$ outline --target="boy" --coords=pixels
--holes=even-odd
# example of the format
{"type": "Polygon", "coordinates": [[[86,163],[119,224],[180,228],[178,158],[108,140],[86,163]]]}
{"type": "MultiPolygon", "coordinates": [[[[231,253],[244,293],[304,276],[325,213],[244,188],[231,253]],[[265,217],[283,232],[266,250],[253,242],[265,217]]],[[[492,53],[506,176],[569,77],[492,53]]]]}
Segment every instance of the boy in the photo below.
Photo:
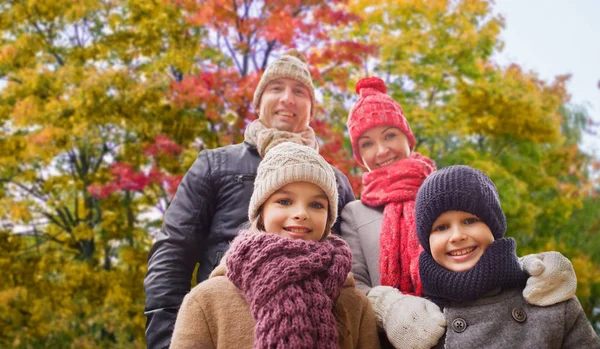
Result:
{"type": "Polygon", "coordinates": [[[482,172],[467,166],[451,166],[438,171],[427,178],[418,192],[416,202],[416,222],[418,238],[424,249],[420,256],[419,264],[424,296],[428,297],[442,308],[447,322],[446,334],[438,343],[437,347],[444,348],[600,348],[600,340],[593,330],[576,297],[548,307],[538,307],[526,303],[522,295],[527,276],[520,268],[516,254],[516,244],[513,238],[504,238],[506,230],[506,218],[501,208],[497,190],[493,182],[482,172]]]}

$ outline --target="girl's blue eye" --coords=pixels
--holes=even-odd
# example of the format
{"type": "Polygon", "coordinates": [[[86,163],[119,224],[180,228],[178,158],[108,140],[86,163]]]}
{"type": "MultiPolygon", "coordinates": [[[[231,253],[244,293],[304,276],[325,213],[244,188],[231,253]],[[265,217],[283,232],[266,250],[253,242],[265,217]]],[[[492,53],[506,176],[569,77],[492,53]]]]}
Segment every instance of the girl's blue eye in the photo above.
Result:
{"type": "Polygon", "coordinates": [[[325,207],[324,205],[318,202],[315,202],[310,205],[313,208],[320,209],[325,207]]]}
{"type": "Polygon", "coordinates": [[[291,205],[291,200],[287,199],[279,199],[281,200],[277,200],[277,204],[278,203],[285,206],[291,205]]]}
{"type": "Polygon", "coordinates": [[[389,133],[385,135],[385,139],[387,140],[395,138],[397,136],[396,133],[389,133]]]}

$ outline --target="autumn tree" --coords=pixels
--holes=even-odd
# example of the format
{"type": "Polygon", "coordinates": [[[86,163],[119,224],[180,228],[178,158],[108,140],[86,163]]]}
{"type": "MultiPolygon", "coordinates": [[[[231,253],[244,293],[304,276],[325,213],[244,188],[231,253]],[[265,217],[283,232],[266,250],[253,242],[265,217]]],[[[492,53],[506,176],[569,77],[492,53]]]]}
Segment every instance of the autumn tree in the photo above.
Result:
{"type": "Polygon", "coordinates": [[[195,57],[202,57],[197,45],[201,33],[185,26],[181,9],[174,4],[142,1],[76,1],[58,2],[13,0],[0,4],[0,76],[2,83],[0,94],[0,218],[4,225],[0,238],[4,251],[1,268],[0,305],[7,316],[0,321],[0,347],[122,347],[143,346],[143,292],[141,287],[150,237],[147,232],[157,218],[144,218],[141,214],[166,205],[185,169],[195,155],[193,149],[184,149],[178,144],[190,144],[197,136],[197,116],[180,109],[165,98],[174,74],[188,70],[195,57]]]}

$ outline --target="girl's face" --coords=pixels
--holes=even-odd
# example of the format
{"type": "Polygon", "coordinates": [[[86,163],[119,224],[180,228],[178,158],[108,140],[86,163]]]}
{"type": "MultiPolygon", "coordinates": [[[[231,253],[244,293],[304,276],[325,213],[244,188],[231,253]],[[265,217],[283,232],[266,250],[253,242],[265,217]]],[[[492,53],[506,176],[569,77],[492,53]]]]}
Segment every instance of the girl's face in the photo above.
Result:
{"type": "Polygon", "coordinates": [[[324,236],[328,215],[328,198],[322,189],[318,186],[314,184],[306,182],[294,182],[283,187],[270,196],[263,206],[262,213],[263,224],[267,232],[290,238],[318,241],[324,236]]]}
{"type": "Polygon", "coordinates": [[[460,272],[468,270],[475,266],[481,257],[483,253],[494,240],[493,234],[487,225],[473,214],[462,211],[447,211],[438,217],[433,224],[429,240],[432,255],[434,260],[440,265],[451,271],[460,272]]]}
{"type": "Polygon", "coordinates": [[[369,171],[390,165],[399,160],[407,158],[410,154],[410,149],[409,142],[405,134],[395,127],[385,126],[378,126],[368,130],[361,135],[358,140],[359,155],[369,171]]]}

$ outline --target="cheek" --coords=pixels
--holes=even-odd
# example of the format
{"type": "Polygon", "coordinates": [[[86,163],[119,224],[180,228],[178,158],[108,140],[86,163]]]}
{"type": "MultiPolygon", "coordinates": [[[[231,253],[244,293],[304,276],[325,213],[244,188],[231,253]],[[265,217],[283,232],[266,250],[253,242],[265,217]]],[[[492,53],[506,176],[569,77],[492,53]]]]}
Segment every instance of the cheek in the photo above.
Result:
{"type": "Polygon", "coordinates": [[[359,155],[361,158],[363,162],[368,168],[372,168],[372,161],[373,157],[372,152],[370,149],[366,149],[364,150],[359,150],[359,155]]]}
{"type": "Polygon", "coordinates": [[[439,234],[435,234],[430,236],[429,242],[432,256],[434,257],[434,259],[438,256],[444,255],[445,253],[445,245],[443,237],[439,234]]]}

